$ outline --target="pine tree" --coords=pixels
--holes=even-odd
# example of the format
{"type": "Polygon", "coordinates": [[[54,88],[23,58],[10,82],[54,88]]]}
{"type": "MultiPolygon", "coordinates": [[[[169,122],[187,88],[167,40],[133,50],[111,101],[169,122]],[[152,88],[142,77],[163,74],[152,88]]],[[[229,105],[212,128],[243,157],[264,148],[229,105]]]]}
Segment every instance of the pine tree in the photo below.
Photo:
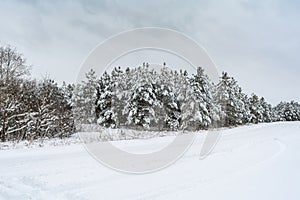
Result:
{"type": "Polygon", "coordinates": [[[111,81],[111,77],[106,73],[108,72],[104,72],[98,83],[96,88],[97,92],[96,97],[97,95],[96,104],[96,109],[97,123],[102,126],[106,127],[115,128],[117,125],[117,117],[114,109],[113,108],[113,102],[112,104],[113,96],[113,82],[111,81]]]}
{"type": "Polygon", "coordinates": [[[131,125],[135,125],[149,129],[151,123],[156,123],[158,119],[156,119],[155,112],[155,107],[159,105],[155,92],[155,81],[153,80],[154,76],[154,71],[149,69],[149,65],[147,64],[140,67],[139,66],[137,70],[133,71],[132,77],[134,77],[134,83],[131,83],[132,87],[129,99],[127,104],[124,109],[124,114],[128,112],[127,119],[127,124],[131,125]]]}
{"type": "Polygon", "coordinates": [[[37,112],[35,116],[36,117],[35,128],[36,136],[34,137],[39,137],[43,138],[48,137],[52,137],[58,128],[58,116],[56,116],[55,99],[55,95],[54,97],[56,86],[56,85],[53,80],[46,79],[42,81],[44,82],[39,83],[38,88],[38,94],[40,98],[37,104],[37,112]]]}
{"type": "Polygon", "coordinates": [[[91,69],[87,74],[86,72],[86,80],[81,83],[82,84],[77,84],[74,91],[74,110],[73,108],[77,128],[80,129],[80,125],[85,124],[95,124],[97,120],[96,111],[95,112],[96,104],[96,92],[97,79],[95,71],[91,69]]]}
{"type": "Polygon", "coordinates": [[[251,122],[251,117],[252,117],[250,109],[250,102],[248,96],[241,91],[239,93],[240,98],[239,98],[241,101],[243,105],[243,109],[244,107],[242,114],[242,124],[252,123],[251,122]]]}
{"type": "Polygon", "coordinates": [[[198,105],[196,102],[196,96],[194,95],[194,91],[192,87],[190,87],[190,85],[189,78],[187,73],[180,70],[180,71],[177,76],[178,80],[175,84],[175,90],[179,106],[180,114],[180,128],[183,129],[191,129],[195,128],[197,121],[195,113],[198,109],[198,105]]]}
{"type": "Polygon", "coordinates": [[[211,91],[211,87],[208,77],[204,74],[204,70],[200,66],[197,70],[197,73],[190,78],[186,72],[180,72],[179,76],[181,81],[179,83],[182,87],[179,94],[179,100],[181,107],[180,106],[181,114],[181,129],[192,129],[196,130],[206,128],[208,128],[213,122],[218,120],[217,111],[217,107],[212,108],[215,105],[212,96],[211,91]]]}
{"type": "Polygon", "coordinates": [[[229,77],[227,73],[223,71],[222,76],[220,82],[217,84],[216,89],[215,97],[217,101],[221,106],[222,111],[224,112],[224,116],[222,119],[224,125],[227,126],[233,126],[243,124],[243,114],[245,111],[246,107],[244,102],[243,101],[245,97],[241,94],[243,94],[241,89],[233,77],[229,77]]]}
{"type": "Polygon", "coordinates": [[[155,87],[155,91],[156,97],[159,103],[155,110],[156,116],[157,118],[164,119],[162,120],[158,120],[158,124],[156,125],[160,128],[158,129],[167,128],[173,130],[175,130],[179,128],[180,122],[180,112],[178,103],[177,98],[174,92],[174,85],[171,80],[172,76],[171,72],[173,72],[167,68],[165,63],[164,62],[164,66],[161,70],[159,74],[154,74],[159,77],[156,81],[155,87]]]}
{"type": "Polygon", "coordinates": [[[263,108],[262,108],[260,100],[258,96],[254,94],[252,94],[252,95],[249,99],[250,106],[251,118],[251,123],[259,123],[263,122],[263,108]]]}
{"type": "Polygon", "coordinates": [[[272,122],[274,117],[273,110],[271,105],[267,103],[263,97],[261,97],[260,101],[260,105],[262,109],[262,121],[265,122],[272,122]]]}
{"type": "Polygon", "coordinates": [[[115,116],[115,118],[116,126],[119,127],[120,125],[124,125],[126,122],[126,118],[123,114],[123,110],[125,106],[126,102],[126,90],[128,86],[126,86],[126,81],[125,75],[121,67],[117,67],[119,68],[114,68],[114,69],[111,73],[112,95],[111,99],[112,99],[111,109],[115,116]]]}
{"type": "Polygon", "coordinates": [[[75,129],[73,111],[74,101],[73,103],[74,94],[74,90],[75,86],[70,84],[68,84],[68,85],[64,82],[61,88],[57,91],[56,98],[58,100],[57,104],[58,110],[57,108],[58,112],[57,114],[59,119],[59,136],[60,138],[69,136],[69,135],[75,131],[75,129]]]}
{"type": "Polygon", "coordinates": [[[212,85],[211,85],[208,77],[204,72],[203,68],[199,67],[197,69],[197,73],[191,78],[190,82],[191,86],[193,89],[196,96],[196,101],[199,106],[198,111],[197,109],[197,114],[200,124],[197,128],[197,129],[201,128],[199,129],[207,128],[213,124],[217,123],[220,119],[221,108],[219,107],[213,99],[212,90],[212,85]]]}
{"type": "Polygon", "coordinates": [[[300,104],[294,101],[290,101],[292,102],[281,102],[274,108],[274,112],[275,112],[277,117],[277,121],[300,121],[300,104]]]}

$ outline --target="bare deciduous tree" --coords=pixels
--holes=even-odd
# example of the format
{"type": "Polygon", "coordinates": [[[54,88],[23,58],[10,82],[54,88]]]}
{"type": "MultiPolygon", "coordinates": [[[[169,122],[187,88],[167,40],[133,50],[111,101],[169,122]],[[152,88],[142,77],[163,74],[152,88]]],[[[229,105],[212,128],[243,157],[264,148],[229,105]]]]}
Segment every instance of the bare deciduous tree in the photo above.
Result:
{"type": "Polygon", "coordinates": [[[25,75],[29,74],[29,67],[26,63],[26,59],[19,53],[14,49],[8,46],[6,47],[0,47],[0,94],[1,92],[0,99],[0,131],[1,141],[6,141],[7,127],[7,120],[12,117],[11,115],[16,106],[11,104],[15,102],[17,93],[14,90],[15,83],[18,82],[18,79],[25,75]]]}

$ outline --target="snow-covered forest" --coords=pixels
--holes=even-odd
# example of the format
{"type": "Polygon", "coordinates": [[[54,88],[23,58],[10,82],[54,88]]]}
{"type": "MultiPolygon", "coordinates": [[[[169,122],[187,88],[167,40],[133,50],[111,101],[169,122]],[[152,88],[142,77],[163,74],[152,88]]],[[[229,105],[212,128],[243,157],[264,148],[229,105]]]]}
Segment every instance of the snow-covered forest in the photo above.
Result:
{"type": "Polygon", "coordinates": [[[42,80],[37,80],[30,78],[30,67],[26,63],[26,59],[12,47],[0,47],[0,131],[1,141],[33,140],[39,138],[66,137],[79,130],[83,124],[96,124],[103,127],[157,130],[194,130],[207,129],[211,127],[224,127],[255,123],[279,121],[300,121],[300,104],[296,102],[282,102],[275,106],[271,106],[265,99],[254,94],[249,95],[245,94],[234,78],[223,72],[218,83],[212,83],[202,68],[198,67],[195,74],[189,74],[184,70],[172,70],[165,65],[159,71],[152,68],[146,62],[135,68],[128,68],[116,67],[111,73],[105,72],[101,77],[97,77],[95,71],[91,70],[86,75],[86,80],[79,84],[65,84],[59,85],[53,80],[46,78],[42,80]]]}

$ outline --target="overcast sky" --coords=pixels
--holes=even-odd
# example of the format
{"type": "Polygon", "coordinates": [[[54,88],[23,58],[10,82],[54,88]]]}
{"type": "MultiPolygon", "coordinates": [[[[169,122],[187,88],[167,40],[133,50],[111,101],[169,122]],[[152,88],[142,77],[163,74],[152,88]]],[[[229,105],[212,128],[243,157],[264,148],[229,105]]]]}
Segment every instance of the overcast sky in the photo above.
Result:
{"type": "Polygon", "coordinates": [[[224,1],[210,0],[204,1],[200,0],[190,1],[130,1],[126,0],[94,1],[61,1],[57,0],[25,1],[0,0],[0,45],[11,45],[24,54],[29,64],[33,64],[32,73],[34,77],[40,78],[46,75],[60,82],[64,80],[68,82],[75,82],[81,64],[91,50],[98,44],[114,34],[134,28],[143,27],[160,27],[173,29],[181,32],[193,38],[204,47],[215,62],[220,70],[228,71],[230,75],[235,77],[246,93],[254,92],[259,95],[264,97],[273,104],[277,103],[281,100],[289,101],[293,99],[299,101],[300,81],[299,77],[300,73],[300,1],[282,0],[248,1],[244,0],[240,1],[232,0],[224,1]]]}

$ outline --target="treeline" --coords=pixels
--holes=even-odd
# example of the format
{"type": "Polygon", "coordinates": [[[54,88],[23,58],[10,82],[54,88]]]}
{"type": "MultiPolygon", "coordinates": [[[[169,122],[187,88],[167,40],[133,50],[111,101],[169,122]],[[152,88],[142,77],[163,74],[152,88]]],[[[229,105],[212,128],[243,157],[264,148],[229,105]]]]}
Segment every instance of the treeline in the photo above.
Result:
{"type": "Polygon", "coordinates": [[[300,120],[300,105],[296,102],[282,102],[273,107],[263,99],[254,94],[250,96],[246,95],[233,77],[224,72],[217,84],[213,84],[200,66],[194,74],[189,75],[185,70],[172,70],[164,66],[160,71],[154,70],[147,64],[131,69],[116,68],[110,73],[105,72],[101,77],[97,77],[93,70],[87,73],[85,81],[79,84],[64,84],[60,86],[54,81],[46,78],[42,80],[30,80],[29,68],[24,57],[12,48],[8,47],[0,47],[0,133],[1,141],[14,140],[31,140],[39,138],[66,137],[76,131],[80,131],[83,125],[90,124],[97,124],[104,127],[115,128],[123,128],[159,130],[193,130],[206,129],[212,127],[220,127],[235,126],[250,123],[281,121],[293,121],[300,120]]]}
{"type": "Polygon", "coordinates": [[[223,72],[217,85],[212,83],[200,66],[195,74],[190,75],[185,71],[181,70],[177,71],[164,67],[159,71],[153,69],[144,63],[142,66],[132,69],[128,68],[124,70],[120,68],[115,68],[109,75],[106,71],[101,77],[97,78],[93,69],[87,75],[87,81],[81,85],[81,88],[87,88],[82,91],[95,91],[89,97],[84,99],[84,103],[90,105],[88,110],[80,106],[83,111],[80,116],[87,114],[80,123],[96,123],[104,127],[117,128],[145,128],[155,130],[193,130],[206,129],[212,127],[224,127],[241,125],[251,123],[255,123],[281,121],[293,121],[300,120],[300,105],[296,102],[282,102],[274,108],[262,98],[254,94],[247,96],[234,78],[223,72]]]}

